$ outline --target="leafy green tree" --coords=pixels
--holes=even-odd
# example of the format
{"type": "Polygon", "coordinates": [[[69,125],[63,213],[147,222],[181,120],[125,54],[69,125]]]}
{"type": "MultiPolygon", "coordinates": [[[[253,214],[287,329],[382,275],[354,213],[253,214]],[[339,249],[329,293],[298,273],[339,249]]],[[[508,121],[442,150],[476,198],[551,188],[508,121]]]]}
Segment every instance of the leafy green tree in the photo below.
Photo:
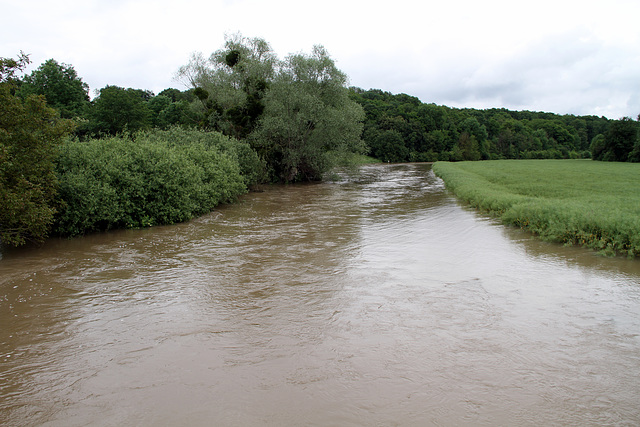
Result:
{"type": "Polygon", "coordinates": [[[166,96],[170,98],[172,102],[176,102],[185,101],[190,102],[196,100],[196,96],[194,94],[194,89],[190,89],[185,91],[181,91],[177,89],[173,88],[169,88],[160,92],[157,96],[166,96]]]}
{"type": "Polygon", "coordinates": [[[633,149],[629,155],[628,160],[628,161],[633,162],[640,162],[640,138],[635,144],[633,149]]]}
{"type": "MultiPolygon", "coordinates": [[[[517,158],[562,158],[589,157],[587,142],[599,134],[604,134],[609,126],[609,120],[603,117],[588,116],[578,117],[567,115],[562,116],[551,113],[497,109],[480,110],[472,109],[458,109],[422,103],[416,98],[405,94],[396,95],[376,89],[365,90],[357,88],[350,88],[350,97],[363,106],[366,115],[363,138],[372,148],[372,156],[377,151],[388,159],[388,152],[395,149],[386,150],[378,145],[386,140],[379,135],[386,130],[395,130],[400,134],[406,147],[410,150],[409,159],[432,159],[436,153],[439,159],[463,159],[462,150],[459,145],[460,139],[465,132],[476,139],[482,159],[517,158]]],[[[396,138],[388,138],[389,144],[398,145],[396,138]]]]}
{"type": "Polygon", "coordinates": [[[57,111],[47,106],[44,97],[32,95],[23,100],[15,95],[16,74],[28,63],[28,57],[22,55],[18,60],[0,59],[2,74],[0,82],[0,207],[0,243],[16,246],[22,245],[28,241],[41,241],[47,236],[56,211],[55,204],[57,185],[54,166],[58,145],[72,131],[71,121],[60,119],[57,111]]]}
{"type": "Polygon", "coordinates": [[[128,88],[126,90],[134,94],[139,97],[142,101],[147,102],[149,101],[155,96],[153,92],[149,90],[138,89],[128,88]]]}
{"type": "Polygon", "coordinates": [[[402,135],[396,130],[386,130],[379,133],[371,143],[371,153],[374,157],[386,162],[404,162],[408,160],[409,154],[409,150],[405,145],[402,135]]]}
{"type": "Polygon", "coordinates": [[[178,78],[194,88],[194,94],[198,97],[201,113],[204,118],[201,123],[203,127],[210,128],[241,139],[246,137],[255,128],[264,108],[264,97],[268,89],[269,83],[273,78],[278,60],[268,43],[261,38],[246,38],[238,34],[226,38],[225,47],[215,52],[206,60],[201,54],[194,54],[189,63],[178,70],[178,78]]]}
{"type": "Polygon", "coordinates": [[[460,131],[469,135],[475,137],[477,143],[481,144],[488,139],[488,134],[487,130],[485,126],[480,124],[476,117],[468,117],[464,119],[460,126],[460,131]]]}
{"type": "Polygon", "coordinates": [[[350,98],[346,83],[346,75],[338,70],[324,48],[315,47],[311,55],[295,54],[280,62],[267,42],[258,38],[249,39],[237,34],[227,38],[224,48],[215,52],[207,59],[199,54],[193,56],[190,62],[179,70],[178,77],[192,86],[203,118],[201,125],[239,139],[248,141],[266,163],[272,179],[288,182],[319,179],[332,163],[332,159],[346,152],[364,152],[364,146],[361,140],[363,112],[361,107],[350,98]]]}
{"type": "Polygon", "coordinates": [[[604,148],[602,156],[602,160],[609,161],[627,161],[638,139],[638,123],[627,116],[622,119],[612,122],[604,136],[604,148]]]}
{"type": "Polygon", "coordinates": [[[339,70],[324,48],[316,45],[310,55],[298,54],[288,56],[282,64],[269,89],[265,96],[265,109],[258,126],[249,139],[252,145],[271,167],[275,178],[286,182],[321,179],[323,173],[331,168],[334,153],[358,152],[363,153],[366,147],[360,139],[364,114],[362,107],[350,99],[346,84],[347,80],[346,75],[339,70]]]}
{"type": "Polygon", "coordinates": [[[47,105],[58,110],[63,118],[74,118],[84,116],[90,99],[88,94],[89,86],[81,80],[72,66],[65,64],[60,64],[53,59],[49,59],[29,75],[25,76],[19,91],[19,95],[25,98],[29,95],[43,95],[46,99],[47,105]]]}
{"type": "Polygon", "coordinates": [[[184,100],[171,103],[168,107],[159,112],[158,121],[167,125],[167,126],[176,125],[191,127],[195,126],[198,121],[198,114],[191,109],[192,104],[184,100]]]}
{"type": "Polygon", "coordinates": [[[462,160],[471,161],[475,161],[480,160],[481,156],[478,142],[475,135],[471,135],[467,132],[463,132],[460,136],[457,147],[458,147],[461,153],[462,160]]]}
{"type": "Polygon", "coordinates": [[[432,151],[438,153],[444,151],[446,146],[446,142],[448,138],[446,131],[440,130],[434,130],[427,133],[425,137],[425,141],[426,151],[432,151]]]}
{"type": "Polygon", "coordinates": [[[150,99],[147,103],[148,108],[151,112],[151,122],[153,127],[162,128],[166,128],[169,124],[164,119],[166,118],[161,114],[164,110],[168,109],[172,102],[171,98],[165,95],[159,95],[150,99]]]}
{"type": "Polygon", "coordinates": [[[0,83],[4,84],[8,84],[13,94],[21,82],[18,74],[24,71],[27,66],[31,62],[28,55],[21,51],[19,54],[17,59],[9,58],[0,58],[0,83]]]}
{"type": "Polygon", "coordinates": [[[90,115],[91,119],[91,128],[94,133],[102,133],[114,135],[126,131],[134,132],[140,130],[149,129],[151,126],[151,112],[145,101],[148,97],[148,92],[129,88],[126,89],[118,86],[107,86],[101,89],[98,96],[94,101],[92,110],[90,115]]]}
{"type": "Polygon", "coordinates": [[[593,160],[602,160],[605,150],[605,138],[603,134],[599,134],[594,137],[591,143],[589,148],[591,152],[593,160]]]}
{"type": "Polygon", "coordinates": [[[169,89],[165,89],[158,94],[158,96],[165,96],[170,98],[172,102],[176,102],[182,99],[182,93],[180,90],[173,88],[167,88],[169,89]]]}
{"type": "Polygon", "coordinates": [[[182,92],[177,89],[170,88],[164,90],[157,95],[150,98],[146,103],[151,113],[151,124],[153,128],[167,129],[172,126],[178,125],[181,126],[195,126],[198,122],[198,115],[191,107],[191,102],[197,99],[192,90],[182,92]]]}

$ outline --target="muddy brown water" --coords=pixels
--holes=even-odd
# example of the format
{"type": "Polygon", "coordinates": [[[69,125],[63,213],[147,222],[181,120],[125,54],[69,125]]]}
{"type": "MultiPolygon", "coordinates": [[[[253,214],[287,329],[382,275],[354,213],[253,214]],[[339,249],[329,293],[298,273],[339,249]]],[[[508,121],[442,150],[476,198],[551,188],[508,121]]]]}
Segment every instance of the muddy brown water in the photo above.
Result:
{"type": "Polygon", "coordinates": [[[267,188],[191,222],[173,226],[105,233],[71,240],[51,239],[43,247],[3,251],[0,261],[0,425],[15,426],[303,426],[439,426],[640,425],[640,261],[600,257],[588,251],[541,242],[465,207],[449,194],[427,165],[367,165],[356,172],[343,173],[341,181],[267,188]]]}

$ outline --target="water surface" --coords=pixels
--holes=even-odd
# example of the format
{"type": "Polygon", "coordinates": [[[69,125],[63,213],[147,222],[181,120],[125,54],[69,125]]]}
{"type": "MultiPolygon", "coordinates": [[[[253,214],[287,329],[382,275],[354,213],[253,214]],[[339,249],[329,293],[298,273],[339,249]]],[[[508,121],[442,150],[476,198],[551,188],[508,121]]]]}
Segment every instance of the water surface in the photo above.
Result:
{"type": "Polygon", "coordinates": [[[4,250],[0,264],[0,425],[30,426],[143,425],[165,426],[334,425],[456,426],[640,425],[640,264],[636,260],[602,258],[586,250],[539,242],[526,233],[505,227],[455,201],[427,165],[367,165],[357,173],[345,173],[341,182],[270,187],[194,221],[174,226],[106,233],[70,240],[51,240],[39,248],[4,250]]]}

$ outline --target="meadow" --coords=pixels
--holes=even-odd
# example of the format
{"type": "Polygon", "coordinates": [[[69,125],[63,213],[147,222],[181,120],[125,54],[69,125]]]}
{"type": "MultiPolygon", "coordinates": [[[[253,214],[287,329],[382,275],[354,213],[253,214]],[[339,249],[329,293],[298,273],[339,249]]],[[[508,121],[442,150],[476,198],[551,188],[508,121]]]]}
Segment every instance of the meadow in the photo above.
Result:
{"type": "Polygon", "coordinates": [[[607,255],[623,254],[633,258],[640,255],[640,164],[611,162],[600,162],[589,160],[499,160],[494,161],[447,163],[438,161],[433,167],[435,174],[444,180],[446,185],[456,196],[477,208],[494,214],[504,222],[530,231],[545,240],[588,247],[607,255]]]}

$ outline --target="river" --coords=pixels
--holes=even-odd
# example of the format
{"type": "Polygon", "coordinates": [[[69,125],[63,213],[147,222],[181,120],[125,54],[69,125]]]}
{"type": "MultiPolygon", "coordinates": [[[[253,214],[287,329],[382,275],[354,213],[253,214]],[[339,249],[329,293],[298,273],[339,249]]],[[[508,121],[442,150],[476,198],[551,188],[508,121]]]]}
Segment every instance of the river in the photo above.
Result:
{"type": "Polygon", "coordinates": [[[384,165],[368,165],[325,183],[268,187],[198,219],[180,225],[103,233],[75,239],[49,239],[43,246],[3,251],[0,261],[0,426],[441,426],[640,425],[640,261],[623,258],[605,258],[586,250],[542,242],[466,207],[447,192],[428,164],[384,165]]]}

